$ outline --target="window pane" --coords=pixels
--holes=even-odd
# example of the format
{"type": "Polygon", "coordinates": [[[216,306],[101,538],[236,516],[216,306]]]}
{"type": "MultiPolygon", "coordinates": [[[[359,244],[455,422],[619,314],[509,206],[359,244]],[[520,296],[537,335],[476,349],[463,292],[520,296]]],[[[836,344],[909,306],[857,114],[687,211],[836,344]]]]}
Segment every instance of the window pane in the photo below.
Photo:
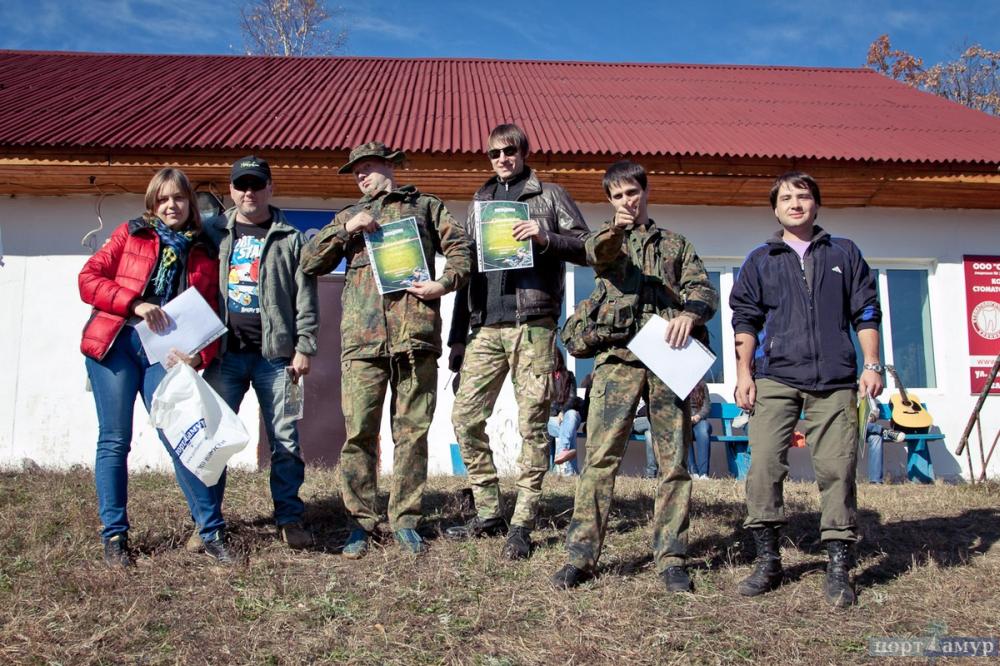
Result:
{"type": "Polygon", "coordinates": [[[930,322],[930,309],[927,284],[928,280],[928,270],[887,270],[890,315],[894,365],[905,387],[936,387],[936,380],[930,322]]]}
{"type": "MultiPolygon", "coordinates": [[[[574,266],[574,287],[573,302],[574,306],[582,300],[588,297],[592,292],[595,285],[594,272],[592,268],[588,266],[574,266]]],[[[593,371],[594,358],[575,359],[576,368],[575,373],[578,385],[582,382],[585,377],[593,371]]]]}
{"type": "MultiPolygon", "coordinates": [[[[716,357],[715,361],[706,376],[706,381],[710,383],[721,383],[725,381],[724,374],[724,357],[723,348],[721,302],[719,309],[707,325],[709,336],[709,345],[716,357]]],[[[713,286],[721,295],[720,282],[720,271],[709,271],[708,275],[713,286]]]]}

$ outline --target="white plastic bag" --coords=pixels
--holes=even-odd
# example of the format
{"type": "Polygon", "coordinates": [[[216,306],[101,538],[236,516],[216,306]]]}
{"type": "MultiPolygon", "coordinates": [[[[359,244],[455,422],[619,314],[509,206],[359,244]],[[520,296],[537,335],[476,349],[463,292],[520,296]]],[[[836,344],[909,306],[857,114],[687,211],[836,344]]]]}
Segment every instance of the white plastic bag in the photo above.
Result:
{"type": "Polygon", "coordinates": [[[209,487],[217,484],[231,456],[243,449],[251,437],[238,416],[195,370],[185,363],[179,363],[169,369],[154,393],[150,413],[151,423],[161,430],[183,464],[209,487]]]}

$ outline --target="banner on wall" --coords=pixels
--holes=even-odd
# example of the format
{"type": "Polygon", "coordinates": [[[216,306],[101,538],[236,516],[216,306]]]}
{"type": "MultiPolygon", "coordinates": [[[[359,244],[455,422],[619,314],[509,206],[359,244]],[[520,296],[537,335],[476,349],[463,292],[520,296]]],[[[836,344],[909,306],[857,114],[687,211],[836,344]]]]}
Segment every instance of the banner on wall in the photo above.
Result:
{"type": "MultiPolygon", "coordinates": [[[[281,210],[285,215],[287,221],[301,231],[310,240],[325,226],[332,221],[338,210],[310,209],[285,209],[281,210]]],[[[346,271],[346,258],[330,273],[336,275],[343,275],[346,271]]]]}
{"type": "MultiPolygon", "coordinates": [[[[1000,256],[967,255],[963,257],[965,276],[970,366],[970,389],[972,394],[977,395],[982,391],[997,354],[1000,353],[1000,256]]],[[[990,394],[1000,394],[1000,376],[990,388],[990,394]]]]}

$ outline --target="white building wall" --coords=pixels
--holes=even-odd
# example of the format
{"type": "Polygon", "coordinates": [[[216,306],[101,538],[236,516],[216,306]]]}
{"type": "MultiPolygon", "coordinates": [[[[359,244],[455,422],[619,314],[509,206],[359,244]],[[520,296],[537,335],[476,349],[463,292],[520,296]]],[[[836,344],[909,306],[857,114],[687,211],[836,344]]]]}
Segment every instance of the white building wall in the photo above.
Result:
{"type": "MultiPolygon", "coordinates": [[[[80,331],[90,309],[79,300],[76,277],[90,251],[80,246],[80,239],[97,225],[96,197],[17,197],[0,200],[5,266],[0,267],[0,361],[4,379],[0,384],[0,465],[17,466],[27,459],[47,467],[92,466],[97,427],[92,396],[85,391],[86,377],[83,358],[78,350],[80,331]]],[[[912,387],[928,405],[947,441],[931,449],[937,475],[953,476],[966,466],[952,455],[976,399],[969,394],[966,322],[962,255],[997,252],[1000,247],[996,211],[869,209],[822,209],[819,223],[836,235],[857,241],[872,266],[928,269],[937,387],[912,387]]],[[[706,264],[715,267],[738,266],[745,254],[776,230],[776,222],[766,206],[758,208],[653,206],[651,213],[658,223],[684,234],[695,244],[706,264]]],[[[438,403],[430,434],[430,470],[433,475],[452,472],[450,415],[453,398],[445,354],[440,362],[438,403]]],[[[520,443],[512,388],[508,379],[487,428],[503,473],[513,471],[520,443]]],[[[169,468],[169,459],[148,424],[144,408],[137,406],[131,468],[169,468]]],[[[117,224],[142,210],[140,195],[117,195],[104,198],[100,205],[106,228],[97,237],[100,244],[117,224]]],[[[735,376],[728,306],[724,303],[733,279],[724,271],[722,278],[726,383],[711,386],[713,395],[731,397],[735,376]]],[[[275,198],[276,205],[291,208],[338,209],[349,201],[275,198]]],[[[992,397],[983,412],[983,430],[990,438],[1000,427],[1000,398],[992,397]]],[[[256,439],[258,410],[251,391],[240,412],[256,439]]],[[[606,205],[583,205],[582,210],[593,228],[609,215],[606,205]]],[[[236,465],[255,465],[254,441],[237,459],[236,465]]],[[[447,332],[454,296],[447,296],[441,308],[447,332]]],[[[383,470],[391,470],[392,447],[383,445],[383,470]]],[[[467,202],[447,202],[457,216],[464,215],[467,202]]],[[[1000,455],[990,464],[990,476],[1000,474],[1000,455]]],[[[392,442],[387,421],[382,426],[382,442],[392,442]]],[[[979,470],[977,445],[973,468],[979,470]]]]}

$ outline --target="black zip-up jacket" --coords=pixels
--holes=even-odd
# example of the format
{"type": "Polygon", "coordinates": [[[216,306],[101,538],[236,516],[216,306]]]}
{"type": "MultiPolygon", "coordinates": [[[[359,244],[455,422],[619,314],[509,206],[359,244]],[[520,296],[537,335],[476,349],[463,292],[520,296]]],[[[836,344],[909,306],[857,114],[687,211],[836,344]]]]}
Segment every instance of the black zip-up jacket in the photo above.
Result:
{"type": "Polygon", "coordinates": [[[801,263],[797,253],[781,239],[782,230],[748,254],[730,296],[734,332],[751,334],[757,338],[753,377],[772,379],[799,389],[818,391],[854,387],[857,379],[856,354],[848,329],[878,329],[882,317],[874,277],[857,246],[850,240],[833,237],[817,226],[811,243],[801,263]]]}
{"type": "MultiPolygon", "coordinates": [[[[544,244],[533,245],[534,268],[503,271],[503,293],[515,295],[516,310],[513,314],[514,320],[519,324],[531,319],[545,317],[560,318],[564,292],[564,261],[586,266],[584,240],[589,230],[575,202],[560,186],[539,181],[535,172],[531,170],[517,199],[528,204],[530,218],[540,222],[546,240],[544,244]]],[[[466,343],[470,326],[477,327],[485,323],[488,293],[486,275],[476,269],[472,275],[468,286],[458,291],[448,341],[449,346],[466,343]]],[[[468,236],[477,243],[474,214],[475,201],[493,201],[498,179],[494,175],[477,191],[469,207],[465,227],[468,236]]]]}

